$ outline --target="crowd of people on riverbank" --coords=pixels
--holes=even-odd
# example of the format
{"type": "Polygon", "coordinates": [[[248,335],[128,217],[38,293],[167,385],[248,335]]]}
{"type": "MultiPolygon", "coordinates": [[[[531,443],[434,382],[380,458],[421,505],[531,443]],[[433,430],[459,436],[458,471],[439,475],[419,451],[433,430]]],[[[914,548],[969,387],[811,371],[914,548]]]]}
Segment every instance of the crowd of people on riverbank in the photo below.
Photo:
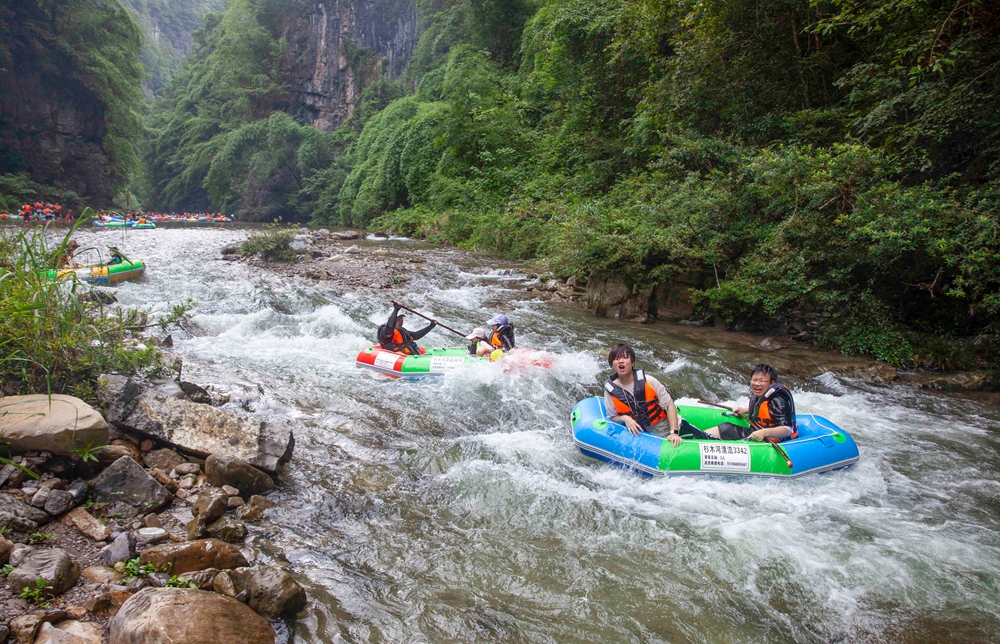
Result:
{"type": "MultiPolygon", "coordinates": [[[[220,212],[214,213],[200,212],[202,213],[191,213],[187,212],[179,213],[166,213],[151,211],[131,210],[123,214],[126,221],[137,221],[142,220],[156,222],[166,222],[170,221],[183,222],[193,222],[206,221],[230,223],[235,221],[235,214],[224,215],[220,212]]],[[[118,213],[100,213],[109,215],[118,213]]]]}
{"type": "Polygon", "coordinates": [[[15,213],[0,213],[0,219],[7,220],[37,221],[48,220],[64,220],[69,221],[73,219],[72,211],[68,209],[64,209],[62,205],[49,202],[40,202],[26,203],[15,213]]]}

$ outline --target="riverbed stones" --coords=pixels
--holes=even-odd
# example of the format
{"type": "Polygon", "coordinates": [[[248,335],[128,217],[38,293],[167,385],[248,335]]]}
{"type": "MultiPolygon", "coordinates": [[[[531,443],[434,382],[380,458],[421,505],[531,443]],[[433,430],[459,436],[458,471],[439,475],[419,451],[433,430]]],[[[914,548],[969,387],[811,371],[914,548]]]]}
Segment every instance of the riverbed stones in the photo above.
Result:
{"type": "Polygon", "coordinates": [[[75,584],[80,575],[80,570],[67,551],[60,548],[35,549],[13,570],[7,575],[8,585],[14,595],[19,594],[24,587],[36,588],[36,581],[39,577],[44,580],[44,585],[52,587],[45,590],[46,596],[55,596],[63,593],[75,584]]]}
{"type": "Polygon", "coordinates": [[[175,467],[187,462],[185,458],[173,450],[165,448],[152,450],[145,454],[143,458],[146,465],[151,468],[156,468],[168,473],[175,467]]]}
{"type": "Polygon", "coordinates": [[[241,522],[230,517],[223,516],[205,527],[204,532],[210,537],[219,539],[234,544],[242,543],[245,539],[248,533],[246,526],[241,522]]]}
{"type": "Polygon", "coordinates": [[[124,578],[124,574],[108,566],[100,566],[96,565],[85,568],[81,573],[84,578],[96,584],[112,584],[116,583],[124,578]]]}
{"type": "Polygon", "coordinates": [[[144,527],[138,529],[136,532],[137,543],[144,545],[153,545],[160,543],[169,539],[169,534],[163,527],[144,527]]]}
{"type": "Polygon", "coordinates": [[[187,452],[204,457],[213,454],[225,456],[246,462],[267,472],[275,472],[281,464],[291,458],[294,441],[290,428],[277,424],[265,423],[256,418],[241,417],[208,405],[165,395],[147,384],[117,376],[102,376],[101,381],[106,384],[102,396],[108,407],[108,420],[116,426],[174,445],[187,452]]]}
{"type": "Polygon", "coordinates": [[[266,473],[246,463],[225,456],[212,454],[206,459],[205,470],[209,483],[217,487],[230,486],[245,494],[263,494],[275,489],[275,483],[266,473]]]}
{"type": "Polygon", "coordinates": [[[109,538],[110,532],[108,528],[83,508],[75,508],[66,514],[60,521],[65,524],[73,527],[82,534],[88,537],[94,541],[103,541],[109,538]]]}
{"type": "Polygon", "coordinates": [[[51,520],[51,516],[42,510],[30,506],[11,494],[7,493],[0,493],[0,526],[6,525],[15,530],[26,531],[36,531],[39,525],[43,525],[51,520]]]}
{"type": "MultiPolygon", "coordinates": [[[[169,492],[130,457],[125,456],[116,461],[91,481],[92,495],[95,501],[110,504],[123,504],[134,509],[130,516],[124,517],[129,519],[140,513],[144,514],[155,511],[169,503],[172,498],[169,492]]],[[[123,512],[125,508],[117,508],[117,512],[123,512]]]]}
{"type": "Polygon", "coordinates": [[[103,416],[88,404],[75,397],[58,394],[39,394],[24,396],[8,396],[0,398],[4,414],[0,416],[0,434],[12,450],[19,452],[37,450],[70,457],[75,451],[107,444],[109,440],[109,427],[103,416]]]}
{"type": "Polygon", "coordinates": [[[136,546],[136,537],[130,533],[123,532],[115,538],[113,542],[106,547],[101,552],[102,559],[107,566],[113,566],[118,563],[134,558],[136,546]]]}
{"type": "Polygon", "coordinates": [[[83,622],[76,620],[65,620],[54,625],[47,622],[42,624],[38,631],[34,644],[101,644],[103,636],[103,626],[94,622],[83,622]]]}
{"type": "Polygon", "coordinates": [[[217,539],[210,538],[180,543],[161,544],[148,549],[141,553],[140,558],[143,563],[150,563],[161,569],[167,569],[173,574],[179,575],[187,572],[215,568],[224,570],[247,566],[248,562],[241,552],[234,546],[217,539]]]}
{"type": "Polygon", "coordinates": [[[244,506],[239,508],[237,512],[237,518],[244,521],[255,521],[259,520],[263,517],[266,510],[275,506],[274,502],[262,496],[256,495],[252,495],[244,506]]]}
{"type": "Polygon", "coordinates": [[[0,535],[0,566],[7,563],[14,548],[14,543],[0,535]]]}
{"type": "Polygon", "coordinates": [[[200,589],[212,590],[214,578],[221,572],[220,569],[210,568],[205,570],[188,572],[178,576],[181,580],[200,589]]]}
{"type": "Polygon", "coordinates": [[[53,489],[50,493],[43,506],[44,511],[53,516],[59,516],[70,510],[76,504],[76,498],[70,491],[53,489]]]}
{"type": "Polygon", "coordinates": [[[278,567],[261,565],[227,571],[227,573],[238,593],[248,591],[247,604],[258,613],[271,619],[277,619],[282,616],[291,617],[305,606],[307,597],[304,589],[285,571],[278,567]]]}
{"type": "Polygon", "coordinates": [[[30,505],[36,508],[43,508],[51,492],[51,488],[43,487],[36,491],[29,501],[30,505]]]}
{"type": "Polygon", "coordinates": [[[198,642],[202,644],[274,644],[276,633],[265,619],[246,606],[230,598],[203,590],[170,588],[146,588],[127,600],[109,624],[108,644],[178,644],[184,642],[198,642]]]}

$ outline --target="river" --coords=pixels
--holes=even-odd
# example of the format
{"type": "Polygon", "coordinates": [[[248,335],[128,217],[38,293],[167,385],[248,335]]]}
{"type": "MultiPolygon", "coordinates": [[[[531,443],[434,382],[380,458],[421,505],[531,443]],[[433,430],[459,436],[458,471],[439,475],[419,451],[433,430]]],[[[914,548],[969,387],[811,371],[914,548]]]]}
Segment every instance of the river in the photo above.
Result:
{"type": "MultiPolygon", "coordinates": [[[[115,244],[149,264],[147,279],[115,289],[123,305],[160,308],[191,298],[198,302],[190,331],[172,334],[188,380],[233,390],[228,408],[295,424],[295,456],[281,477],[276,508],[253,532],[253,543],[263,561],[287,562],[311,598],[291,640],[297,642],[1000,642],[1000,409],[994,396],[946,396],[902,387],[871,385],[828,374],[791,380],[799,411],[824,415],[854,435],[862,459],[851,470],[790,480],[680,477],[648,480],[582,456],[572,443],[567,419],[576,400],[600,391],[607,349],[620,340],[635,345],[640,363],[683,401],[700,397],[736,401],[745,396],[747,368],[756,357],[715,342],[693,342],[651,327],[594,318],[580,308],[530,300],[521,286],[529,278],[516,265],[463,251],[404,241],[366,242],[425,259],[409,282],[392,291],[349,290],[220,260],[220,247],[245,237],[245,229],[188,227],[138,231],[84,231],[80,241],[115,244]],[[518,343],[558,354],[551,369],[536,367],[505,373],[498,364],[473,366],[443,378],[413,382],[395,381],[355,368],[355,354],[366,347],[397,297],[459,329],[480,325],[495,312],[507,312],[518,328],[518,343]]],[[[456,346],[457,337],[435,330],[422,341],[426,346],[456,346]]]]}

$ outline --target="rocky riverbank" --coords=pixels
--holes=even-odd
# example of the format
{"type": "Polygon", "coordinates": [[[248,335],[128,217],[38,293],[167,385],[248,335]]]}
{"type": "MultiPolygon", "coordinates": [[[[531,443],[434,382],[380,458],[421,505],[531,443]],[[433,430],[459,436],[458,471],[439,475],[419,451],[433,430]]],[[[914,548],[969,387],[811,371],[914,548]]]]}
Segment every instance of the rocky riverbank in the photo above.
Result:
{"type": "Polygon", "coordinates": [[[146,382],[111,375],[101,378],[103,414],[75,397],[54,395],[0,397],[0,432],[10,455],[0,472],[0,560],[6,580],[0,587],[0,643],[10,639],[21,644],[142,644],[189,642],[228,644],[287,641],[297,613],[306,605],[306,593],[288,570],[274,564],[254,547],[249,538],[274,501],[266,497],[277,488],[273,478],[291,458],[294,441],[290,430],[217,409],[209,392],[191,383],[174,381],[146,382]]]}

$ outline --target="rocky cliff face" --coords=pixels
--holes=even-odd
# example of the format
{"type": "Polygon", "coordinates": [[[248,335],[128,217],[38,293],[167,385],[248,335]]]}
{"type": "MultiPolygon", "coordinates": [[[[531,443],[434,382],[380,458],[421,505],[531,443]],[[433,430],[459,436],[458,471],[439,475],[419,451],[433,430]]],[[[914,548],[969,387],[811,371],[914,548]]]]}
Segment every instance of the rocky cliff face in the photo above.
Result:
{"type": "Polygon", "coordinates": [[[47,74],[27,63],[26,56],[0,76],[0,158],[0,172],[30,171],[33,180],[43,183],[56,183],[76,192],[79,196],[97,206],[109,205],[112,198],[112,181],[108,169],[108,159],[101,145],[105,132],[104,107],[84,85],[66,77],[47,74]]]}
{"type": "Polygon", "coordinates": [[[303,122],[324,130],[333,130],[350,117],[359,103],[362,89],[381,76],[396,78],[402,73],[417,41],[417,19],[416,0],[316,0],[296,3],[284,13],[284,31],[292,76],[288,81],[294,93],[295,104],[290,111],[303,122]]]}

